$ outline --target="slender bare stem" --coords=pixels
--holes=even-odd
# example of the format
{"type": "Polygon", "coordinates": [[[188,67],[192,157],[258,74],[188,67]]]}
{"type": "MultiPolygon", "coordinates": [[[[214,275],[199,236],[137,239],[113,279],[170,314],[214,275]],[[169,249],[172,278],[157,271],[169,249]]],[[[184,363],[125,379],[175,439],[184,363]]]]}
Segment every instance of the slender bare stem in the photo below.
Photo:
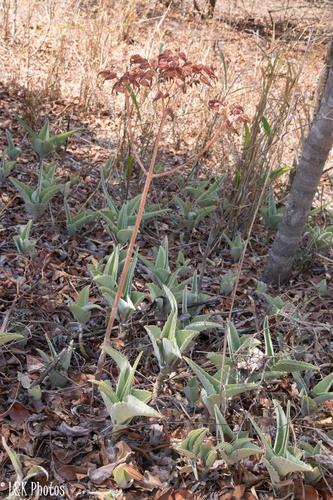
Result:
{"type": "MultiPolygon", "coordinates": [[[[119,303],[122,295],[131,261],[136,240],[143,216],[149,190],[152,181],[154,176],[154,169],[163,128],[165,124],[167,116],[167,112],[162,99],[162,115],[158,131],[156,137],[153,150],[149,168],[146,178],[145,184],[142,193],[135,223],[132,233],[123,268],[120,277],[117,292],[112,307],[105,334],[103,344],[105,345],[109,343],[113,327],[117,314],[119,303]]],[[[105,351],[102,349],[97,365],[96,378],[99,379],[102,373],[105,361],[105,351]]]]}
{"type": "MultiPolygon", "coordinates": [[[[271,170],[272,170],[272,165],[271,163],[268,169],[263,187],[255,208],[247,235],[247,236],[242,253],[238,266],[235,282],[231,298],[231,303],[228,315],[227,322],[227,327],[229,326],[231,321],[234,306],[242,269],[247,249],[260,206],[261,206],[263,198],[266,192],[266,188],[269,182],[271,170]]],[[[225,386],[223,376],[224,378],[224,373],[226,354],[228,341],[227,328],[226,328],[224,334],[222,356],[221,370],[220,385],[221,407],[222,413],[225,413],[226,409],[226,402],[223,397],[223,393],[225,386]]]]}
{"type": "MultiPolygon", "coordinates": [[[[137,237],[142,220],[149,190],[151,183],[154,178],[171,175],[184,168],[187,163],[195,161],[207,151],[220,137],[224,129],[223,123],[212,137],[200,151],[189,159],[186,163],[165,172],[158,174],[154,174],[154,170],[162,132],[164,126],[168,115],[168,111],[165,105],[164,99],[161,100],[162,106],[162,114],[159,127],[154,144],[152,155],[148,171],[144,166],[135,147],[130,121],[131,113],[129,102],[129,96],[126,96],[126,107],[128,115],[128,128],[129,136],[132,146],[133,153],[140,167],[146,176],[144,187],[142,193],[135,223],[132,233],[123,268],[120,277],[117,292],[113,303],[104,338],[103,345],[109,344],[113,327],[117,314],[119,303],[123,292],[137,237]]],[[[102,349],[97,363],[96,378],[100,378],[104,367],[106,356],[102,345],[102,349]]]]}

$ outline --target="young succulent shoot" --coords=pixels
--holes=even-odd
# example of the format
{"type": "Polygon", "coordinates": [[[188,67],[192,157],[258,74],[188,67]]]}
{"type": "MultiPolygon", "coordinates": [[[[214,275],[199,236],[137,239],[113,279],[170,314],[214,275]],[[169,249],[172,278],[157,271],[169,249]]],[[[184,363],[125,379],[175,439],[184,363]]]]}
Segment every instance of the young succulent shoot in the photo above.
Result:
{"type": "Polygon", "coordinates": [[[73,301],[70,297],[66,296],[69,302],[68,307],[73,316],[79,324],[80,323],[82,327],[89,321],[91,317],[91,313],[93,309],[98,309],[103,310],[98,304],[89,303],[89,297],[90,285],[86,285],[79,293],[75,301],[73,301]]]}
{"type": "Polygon", "coordinates": [[[290,304],[285,301],[279,296],[274,297],[267,293],[267,286],[263,283],[258,281],[256,289],[256,295],[261,298],[265,300],[269,306],[269,313],[272,315],[276,315],[283,312],[290,304]]]}
{"type": "Polygon", "coordinates": [[[66,224],[67,230],[69,235],[72,236],[76,234],[86,225],[96,220],[97,214],[96,212],[90,209],[83,210],[79,210],[77,214],[73,215],[70,209],[68,201],[68,197],[71,183],[70,181],[66,183],[64,190],[64,205],[66,216],[66,224]]]}
{"type": "Polygon", "coordinates": [[[159,364],[160,372],[157,378],[154,388],[154,396],[157,396],[162,382],[167,373],[169,373],[175,363],[181,359],[183,354],[198,334],[202,331],[213,328],[220,328],[220,324],[209,321],[206,315],[194,317],[191,321],[187,318],[178,320],[178,311],[177,302],[171,291],[163,285],[164,292],[168,300],[171,311],[162,329],[157,326],[146,326],[145,328],[153,346],[153,350],[159,364]]]}
{"type": "MultiPolygon", "coordinates": [[[[304,472],[304,478],[307,484],[314,484],[318,482],[325,477],[324,474],[325,467],[326,457],[330,456],[331,452],[320,442],[313,446],[306,442],[301,442],[300,447],[303,451],[303,458],[312,466],[312,470],[304,472]],[[323,463],[321,467],[321,462],[323,463]]],[[[329,439],[329,436],[326,437],[329,439]]]]}
{"type": "Polygon", "coordinates": [[[16,476],[15,480],[12,484],[12,490],[6,498],[6,500],[17,500],[22,497],[17,494],[19,492],[23,492],[26,485],[30,480],[42,474],[45,475],[47,481],[49,479],[49,475],[46,469],[39,465],[32,465],[25,474],[21,460],[18,454],[8,445],[4,436],[2,436],[2,446],[9,458],[15,472],[16,476]]]}
{"type": "Polygon", "coordinates": [[[277,485],[283,478],[292,473],[299,472],[301,473],[312,472],[313,468],[301,460],[303,455],[303,451],[289,445],[290,425],[290,402],[288,401],[286,415],[278,401],[273,400],[276,417],[276,435],[273,447],[271,443],[251,416],[249,416],[251,422],[257,434],[265,449],[262,460],[268,471],[273,485],[277,485]]]}
{"type": "MultiPolygon", "coordinates": [[[[157,326],[144,326],[152,343],[154,352],[159,364],[160,370],[167,368],[171,368],[174,363],[181,358],[183,353],[189,346],[200,331],[200,328],[191,330],[190,325],[184,329],[180,328],[177,321],[178,311],[177,303],[175,297],[169,289],[163,285],[164,292],[169,302],[171,311],[162,329],[157,326]]],[[[202,326],[203,330],[206,327],[202,326]]]]}
{"type": "Polygon", "coordinates": [[[14,236],[13,239],[16,247],[19,254],[26,256],[30,255],[31,256],[36,253],[36,240],[30,238],[30,234],[32,223],[31,219],[27,224],[21,228],[19,235],[14,236]]]}
{"type": "Polygon", "coordinates": [[[241,257],[244,247],[244,241],[242,238],[240,233],[237,233],[235,237],[231,240],[224,232],[224,237],[229,247],[231,256],[235,262],[238,262],[241,257]]]}
{"type": "Polygon", "coordinates": [[[303,415],[309,415],[318,411],[322,403],[326,401],[333,400],[333,392],[329,392],[333,384],[333,372],[328,375],[321,380],[311,389],[305,381],[301,376],[300,372],[292,372],[293,376],[300,394],[302,406],[301,406],[303,415]]]}
{"type": "Polygon", "coordinates": [[[213,466],[217,456],[216,448],[210,446],[204,441],[208,432],[208,428],[201,428],[190,431],[185,439],[176,447],[176,451],[181,455],[188,459],[196,479],[197,480],[199,479],[198,472],[198,465],[205,470],[207,470],[213,466]]]}
{"type": "Polygon", "coordinates": [[[228,357],[224,357],[219,353],[208,353],[208,357],[218,370],[222,369],[224,359],[224,365],[229,367],[234,378],[238,378],[241,369],[247,383],[257,382],[263,380],[278,380],[286,376],[290,373],[306,371],[317,371],[318,369],[315,365],[299,360],[293,359],[288,357],[283,353],[275,354],[272,341],[268,317],[265,317],[263,327],[265,350],[264,352],[258,348],[262,343],[252,335],[240,335],[231,321],[226,328],[228,357]]]}
{"type": "Polygon", "coordinates": [[[199,391],[199,387],[197,379],[194,377],[190,379],[189,379],[185,387],[184,388],[184,393],[187,399],[191,406],[195,405],[199,399],[200,395],[199,391]]]}
{"type": "Polygon", "coordinates": [[[185,185],[184,190],[189,193],[194,203],[201,207],[216,206],[220,199],[219,192],[222,185],[224,181],[224,176],[220,176],[212,183],[208,180],[196,180],[189,183],[186,187],[185,185]]]}
{"type": "Polygon", "coordinates": [[[220,323],[210,320],[210,315],[206,314],[194,316],[188,312],[187,305],[187,289],[185,286],[184,290],[182,306],[182,312],[179,318],[178,323],[179,327],[183,329],[190,329],[195,330],[199,332],[204,331],[210,329],[220,329],[222,328],[220,323]]]}
{"type": "Polygon", "coordinates": [[[164,312],[168,307],[169,303],[166,296],[164,287],[168,288],[175,297],[177,302],[180,303],[183,297],[183,291],[185,286],[191,282],[191,277],[179,283],[178,279],[188,268],[189,260],[186,260],[181,252],[178,255],[176,263],[176,270],[172,273],[169,263],[169,254],[168,239],[166,235],[158,249],[154,263],[142,256],[138,256],[142,260],[149,276],[153,282],[147,285],[152,298],[157,304],[159,309],[164,312]]]}
{"type": "Polygon", "coordinates": [[[268,168],[263,171],[259,181],[262,186],[265,184],[265,181],[268,174],[271,185],[273,183],[283,176],[288,173],[292,170],[292,167],[279,167],[275,169],[274,169],[269,173],[268,168]]]}
{"type": "MultiPolygon", "coordinates": [[[[102,209],[100,213],[105,222],[110,233],[115,242],[123,244],[128,242],[131,236],[136,217],[141,195],[139,195],[134,198],[124,203],[119,210],[113,203],[113,208],[102,209]]],[[[144,222],[155,218],[169,210],[167,209],[160,209],[156,206],[151,206],[146,208],[142,220],[144,222]]]]}
{"type": "Polygon", "coordinates": [[[7,145],[5,149],[5,153],[9,159],[11,161],[15,162],[20,154],[21,154],[21,150],[19,147],[15,146],[13,138],[9,130],[7,128],[6,131],[7,145]]]}
{"type": "Polygon", "coordinates": [[[264,320],[263,328],[265,348],[265,353],[266,361],[264,369],[260,376],[265,379],[280,378],[290,373],[299,373],[303,371],[318,371],[319,367],[307,362],[287,357],[284,353],[280,354],[275,354],[272,341],[268,317],[266,316],[264,320]]]}
{"type": "MultiPolygon", "coordinates": [[[[124,489],[126,489],[130,487],[133,483],[135,478],[137,478],[137,474],[133,475],[133,471],[129,465],[125,463],[121,463],[115,467],[112,472],[113,478],[119,488],[124,489]]],[[[112,496],[110,499],[111,500],[112,496]]]]}
{"type": "Polygon", "coordinates": [[[221,376],[221,368],[213,375],[211,375],[189,358],[184,357],[185,361],[194,373],[202,385],[201,396],[201,400],[208,410],[210,415],[214,416],[214,406],[218,405],[219,407],[224,406],[227,400],[252,390],[258,390],[258,385],[253,383],[237,383],[235,372],[226,362],[224,366],[223,376],[221,376]]]}
{"type": "Polygon", "coordinates": [[[16,162],[14,161],[6,160],[5,156],[4,155],[1,159],[0,164],[0,184],[2,184],[11,173],[13,170],[15,166],[16,162]]]}
{"type": "Polygon", "coordinates": [[[186,314],[190,313],[191,315],[199,313],[204,306],[205,306],[206,302],[210,300],[211,296],[200,291],[199,288],[199,282],[197,272],[195,269],[191,282],[191,287],[189,291],[186,284],[183,290],[182,305],[182,313],[186,314]]]}
{"type": "MultiPolygon", "coordinates": [[[[112,306],[117,292],[119,276],[124,263],[124,255],[126,252],[121,250],[120,246],[117,245],[104,266],[89,266],[90,272],[94,281],[98,287],[105,300],[109,306],[112,306]]],[[[144,292],[138,292],[132,288],[134,273],[137,261],[137,253],[132,260],[123,290],[123,293],[118,305],[117,317],[120,323],[124,325],[136,311],[138,307],[142,302],[145,296],[144,292]]]]}
{"type": "Polygon", "coordinates": [[[234,287],[236,280],[236,274],[231,271],[222,276],[220,283],[220,290],[223,295],[230,295],[234,288],[234,287]]]}
{"type": "Polygon", "coordinates": [[[20,118],[18,118],[19,123],[26,131],[30,137],[32,147],[36,154],[39,156],[40,160],[44,159],[58,147],[63,144],[72,136],[80,130],[79,128],[57,134],[51,134],[50,131],[49,121],[47,118],[39,132],[35,132],[29,125],[20,118]]]}
{"type": "MultiPolygon", "coordinates": [[[[221,353],[217,353],[211,352],[206,355],[212,364],[213,363],[217,370],[221,370],[223,366],[228,366],[234,380],[238,382],[241,381],[240,375],[241,371],[246,373],[248,371],[252,372],[253,369],[259,369],[261,374],[264,356],[262,353],[262,359],[259,355],[258,346],[261,342],[252,335],[240,335],[232,322],[229,322],[226,327],[225,333],[227,338],[227,348],[228,356],[225,356],[221,353]]],[[[247,380],[248,376],[243,378],[247,380]]]]}
{"type": "Polygon", "coordinates": [[[181,216],[181,221],[185,227],[188,233],[187,236],[192,232],[194,228],[198,226],[201,221],[207,217],[216,210],[217,206],[213,205],[202,207],[193,205],[193,201],[189,199],[186,201],[176,195],[175,201],[180,210],[181,216]]]}
{"type": "Polygon", "coordinates": [[[201,221],[216,210],[219,202],[219,191],[224,179],[223,175],[211,183],[208,179],[207,181],[199,180],[193,181],[183,188],[189,195],[186,199],[176,196],[175,199],[176,203],[180,209],[182,222],[190,234],[196,226],[198,226],[201,221]]]}
{"type": "Polygon", "coordinates": [[[261,212],[264,221],[267,228],[271,230],[276,230],[281,219],[283,211],[283,209],[278,209],[276,203],[273,189],[270,185],[266,201],[266,204],[262,207],[261,212]]]}
{"type": "Polygon", "coordinates": [[[325,249],[332,248],[333,244],[333,224],[325,227],[321,227],[317,225],[312,227],[310,225],[306,234],[309,240],[308,245],[309,249],[314,248],[321,249],[325,249]]]}
{"type": "Polygon", "coordinates": [[[218,406],[214,405],[214,412],[216,424],[216,434],[219,441],[216,449],[222,457],[222,458],[229,467],[251,456],[264,453],[264,450],[253,443],[249,437],[247,432],[241,431],[237,433],[233,432],[227,423],[218,406]]]}
{"type": "Polygon", "coordinates": [[[64,186],[56,182],[55,175],[55,164],[51,164],[49,165],[42,165],[39,172],[38,179],[38,183],[34,190],[32,187],[12,177],[10,177],[11,182],[20,194],[25,204],[26,211],[34,220],[39,218],[46,210],[50,202],[58,193],[63,192],[64,186]]]}
{"type": "Polygon", "coordinates": [[[70,367],[73,351],[73,345],[75,341],[71,340],[68,346],[59,353],[58,354],[50,340],[47,335],[46,337],[47,343],[50,351],[50,355],[46,354],[45,352],[40,349],[36,349],[46,365],[47,365],[48,370],[51,366],[53,368],[49,371],[48,378],[52,387],[57,387],[62,388],[68,385],[68,378],[67,373],[70,367]]]}
{"type": "Polygon", "coordinates": [[[142,351],[137,357],[133,365],[131,365],[126,357],[121,353],[108,345],[104,345],[103,349],[113,360],[117,365],[119,369],[119,374],[117,384],[115,389],[113,389],[111,382],[107,380],[101,381],[97,380],[93,381],[98,387],[107,410],[111,419],[115,431],[127,426],[134,417],[144,416],[145,417],[156,417],[160,419],[161,415],[147,404],[151,400],[152,392],[143,389],[139,389],[134,386],[135,381],[134,379],[136,370],[142,355],[142,351]]]}

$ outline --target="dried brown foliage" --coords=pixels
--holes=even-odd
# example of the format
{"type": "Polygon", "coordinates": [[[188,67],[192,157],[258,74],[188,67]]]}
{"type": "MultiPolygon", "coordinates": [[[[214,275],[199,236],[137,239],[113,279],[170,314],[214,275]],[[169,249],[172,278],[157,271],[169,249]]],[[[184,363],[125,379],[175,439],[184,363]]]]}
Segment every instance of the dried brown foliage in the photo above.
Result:
{"type": "MultiPolygon", "coordinates": [[[[184,52],[178,51],[165,50],[164,52],[153,58],[149,59],[144,58],[137,54],[130,57],[130,69],[120,76],[113,70],[104,70],[100,72],[105,80],[116,80],[112,90],[116,92],[126,93],[128,86],[138,90],[142,88],[152,88],[155,83],[158,87],[166,84],[169,90],[174,83],[184,94],[189,86],[203,84],[209,86],[217,79],[213,68],[207,65],[201,64],[195,64],[188,60],[184,52]]],[[[160,90],[155,99],[168,96],[160,90]]]]}

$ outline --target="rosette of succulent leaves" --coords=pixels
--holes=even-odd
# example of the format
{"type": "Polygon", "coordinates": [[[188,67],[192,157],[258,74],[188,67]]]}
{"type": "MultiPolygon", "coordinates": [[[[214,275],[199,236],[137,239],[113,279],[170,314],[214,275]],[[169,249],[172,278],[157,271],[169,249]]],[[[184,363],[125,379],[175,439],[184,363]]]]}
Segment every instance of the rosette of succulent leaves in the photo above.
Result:
{"type": "MultiPolygon", "coordinates": [[[[112,307],[118,287],[118,281],[126,256],[126,250],[122,250],[119,244],[117,245],[108,259],[105,265],[101,264],[93,264],[88,267],[94,281],[108,306],[112,307]]],[[[117,317],[120,324],[125,324],[136,311],[140,303],[144,300],[145,294],[133,289],[133,283],[134,273],[137,262],[137,252],[133,258],[127,275],[122,297],[119,303],[117,317]]]]}
{"type": "Polygon", "coordinates": [[[276,432],[274,444],[273,446],[270,440],[260,428],[251,416],[248,416],[257,434],[265,449],[262,460],[268,471],[273,485],[278,485],[284,477],[291,473],[299,472],[306,473],[311,473],[315,472],[312,466],[301,460],[304,455],[304,450],[291,445],[289,441],[290,431],[291,426],[290,419],[290,400],[287,404],[287,413],[285,413],[278,401],[273,400],[276,417],[276,432]]]}
{"type": "Polygon", "coordinates": [[[7,145],[5,148],[0,161],[0,184],[4,182],[7,177],[8,177],[15,167],[17,158],[21,154],[21,150],[19,147],[15,146],[13,138],[9,130],[6,130],[7,145]]]}
{"type": "Polygon", "coordinates": [[[212,183],[208,180],[198,180],[192,181],[182,189],[188,195],[183,198],[176,196],[175,201],[180,211],[180,222],[185,226],[185,237],[188,239],[194,228],[198,226],[201,221],[212,213],[216,211],[220,200],[219,191],[224,180],[223,176],[219,177],[212,183]]]}
{"type": "MultiPolygon", "coordinates": [[[[101,169],[101,182],[104,195],[108,207],[103,209],[99,212],[105,222],[108,231],[116,243],[123,244],[127,243],[130,239],[135,222],[137,217],[137,213],[141,198],[141,194],[138,195],[122,204],[122,205],[119,209],[116,203],[112,198],[107,187],[107,179],[111,166],[109,163],[101,169]]],[[[169,209],[162,209],[157,205],[149,204],[145,209],[142,220],[143,224],[150,220],[156,219],[158,216],[166,213],[169,209]]]]}
{"type": "Polygon", "coordinates": [[[161,417],[161,415],[147,404],[152,397],[152,393],[147,390],[135,387],[135,375],[142,353],[139,353],[132,367],[127,357],[108,345],[103,347],[104,351],[109,354],[118,367],[119,373],[115,390],[109,380],[94,380],[93,383],[97,385],[113,425],[113,431],[116,431],[128,425],[134,417],[142,416],[149,417],[161,417]]]}
{"type": "Polygon", "coordinates": [[[139,258],[144,264],[148,277],[153,281],[147,284],[152,299],[156,304],[158,309],[162,316],[166,316],[170,309],[170,303],[165,292],[165,287],[171,292],[179,305],[184,299],[184,291],[187,287],[191,283],[191,288],[187,291],[187,309],[192,314],[197,314],[200,310],[211,297],[203,293],[199,290],[197,273],[195,270],[192,277],[181,279],[188,271],[190,260],[185,258],[183,253],[179,250],[176,262],[176,269],[172,272],[169,262],[169,248],[167,235],[165,236],[156,253],[155,260],[152,261],[139,254],[139,258]]]}
{"type": "Polygon", "coordinates": [[[27,212],[34,220],[39,218],[46,210],[50,202],[58,193],[62,193],[64,190],[64,184],[58,183],[55,177],[55,172],[56,166],[53,162],[49,164],[42,164],[39,171],[37,186],[33,187],[13,177],[10,177],[11,182],[20,194],[25,204],[25,208],[27,212]]]}
{"type": "Polygon", "coordinates": [[[178,318],[178,308],[176,299],[172,292],[167,287],[163,285],[164,291],[170,306],[170,312],[165,323],[162,328],[155,325],[144,326],[152,343],[154,353],[157,359],[159,365],[160,371],[166,370],[170,370],[176,362],[182,358],[183,354],[200,332],[210,329],[220,329],[221,325],[216,322],[210,321],[208,315],[197,316],[191,319],[187,316],[183,319],[178,318]]]}
{"type": "Polygon", "coordinates": [[[309,371],[318,371],[318,367],[310,363],[300,360],[291,358],[287,353],[275,353],[269,326],[268,318],[266,316],[263,327],[265,350],[258,349],[261,343],[254,335],[240,335],[233,324],[229,323],[226,328],[227,342],[227,354],[211,352],[207,354],[209,361],[214,365],[216,372],[212,374],[205,370],[189,358],[184,358],[202,385],[201,398],[209,411],[213,416],[215,403],[220,407],[226,404],[227,400],[248,391],[258,390],[258,383],[270,382],[281,379],[290,373],[309,371]]]}

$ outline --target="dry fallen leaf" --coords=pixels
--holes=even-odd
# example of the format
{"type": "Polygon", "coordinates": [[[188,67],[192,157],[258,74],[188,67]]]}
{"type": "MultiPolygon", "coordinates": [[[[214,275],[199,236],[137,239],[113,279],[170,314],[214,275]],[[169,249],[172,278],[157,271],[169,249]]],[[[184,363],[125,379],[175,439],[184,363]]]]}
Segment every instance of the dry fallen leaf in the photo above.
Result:
{"type": "Polygon", "coordinates": [[[112,464],[105,465],[96,469],[92,470],[89,470],[89,471],[88,475],[91,481],[96,484],[99,485],[103,484],[106,480],[112,477],[112,473],[117,464],[116,463],[112,463],[112,464]]]}
{"type": "MultiPolygon", "coordinates": [[[[125,441],[120,441],[114,446],[117,450],[117,455],[115,461],[109,464],[104,465],[95,469],[91,469],[88,474],[91,481],[98,485],[103,484],[103,482],[112,477],[112,473],[115,467],[120,464],[125,462],[133,452],[132,451],[125,441]]],[[[137,474],[136,468],[134,469],[134,473],[130,472],[130,473],[134,479],[137,475],[139,481],[143,477],[141,473],[137,474]]]]}
{"type": "Polygon", "coordinates": [[[184,489],[180,489],[168,488],[168,489],[157,492],[154,500],[193,500],[194,496],[188,490],[184,489]]]}
{"type": "Polygon", "coordinates": [[[125,441],[119,441],[115,446],[118,451],[117,452],[117,459],[116,457],[117,463],[121,463],[126,461],[127,459],[133,452],[132,450],[129,446],[125,441]]]}
{"type": "Polygon", "coordinates": [[[320,496],[318,491],[313,487],[310,485],[304,485],[304,499],[307,500],[320,500],[320,496]]]}
{"type": "Polygon", "coordinates": [[[70,465],[55,463],[56,467],[57,474],[65,480],[68,481],[75,481],[87,475],[87,471],[86,467],[84,467],[77,465],[70,465]]]}
{"type": "Polygon", "coordinates": [[[126,470],[133,479],[137,481],[141,481],[143,479],[143,475],[142,474],[137,468],[130,464],[127,464],[125,467],[126,470]]]}
{"type": "Polygon", "coordinates": [[[19,402],[15,402],[12,406],[8,414],[12,420],[18,424],[23,424],[31,415],[31,411],[20,403],[19,402]]]}
{"type": "Polygon", "coordinates": [[[245,490],[245,485],[236,485],[233,490],[226,493],[219,497],[219,500],[241,500],[245,498],[244,496],[245,490]]]}

